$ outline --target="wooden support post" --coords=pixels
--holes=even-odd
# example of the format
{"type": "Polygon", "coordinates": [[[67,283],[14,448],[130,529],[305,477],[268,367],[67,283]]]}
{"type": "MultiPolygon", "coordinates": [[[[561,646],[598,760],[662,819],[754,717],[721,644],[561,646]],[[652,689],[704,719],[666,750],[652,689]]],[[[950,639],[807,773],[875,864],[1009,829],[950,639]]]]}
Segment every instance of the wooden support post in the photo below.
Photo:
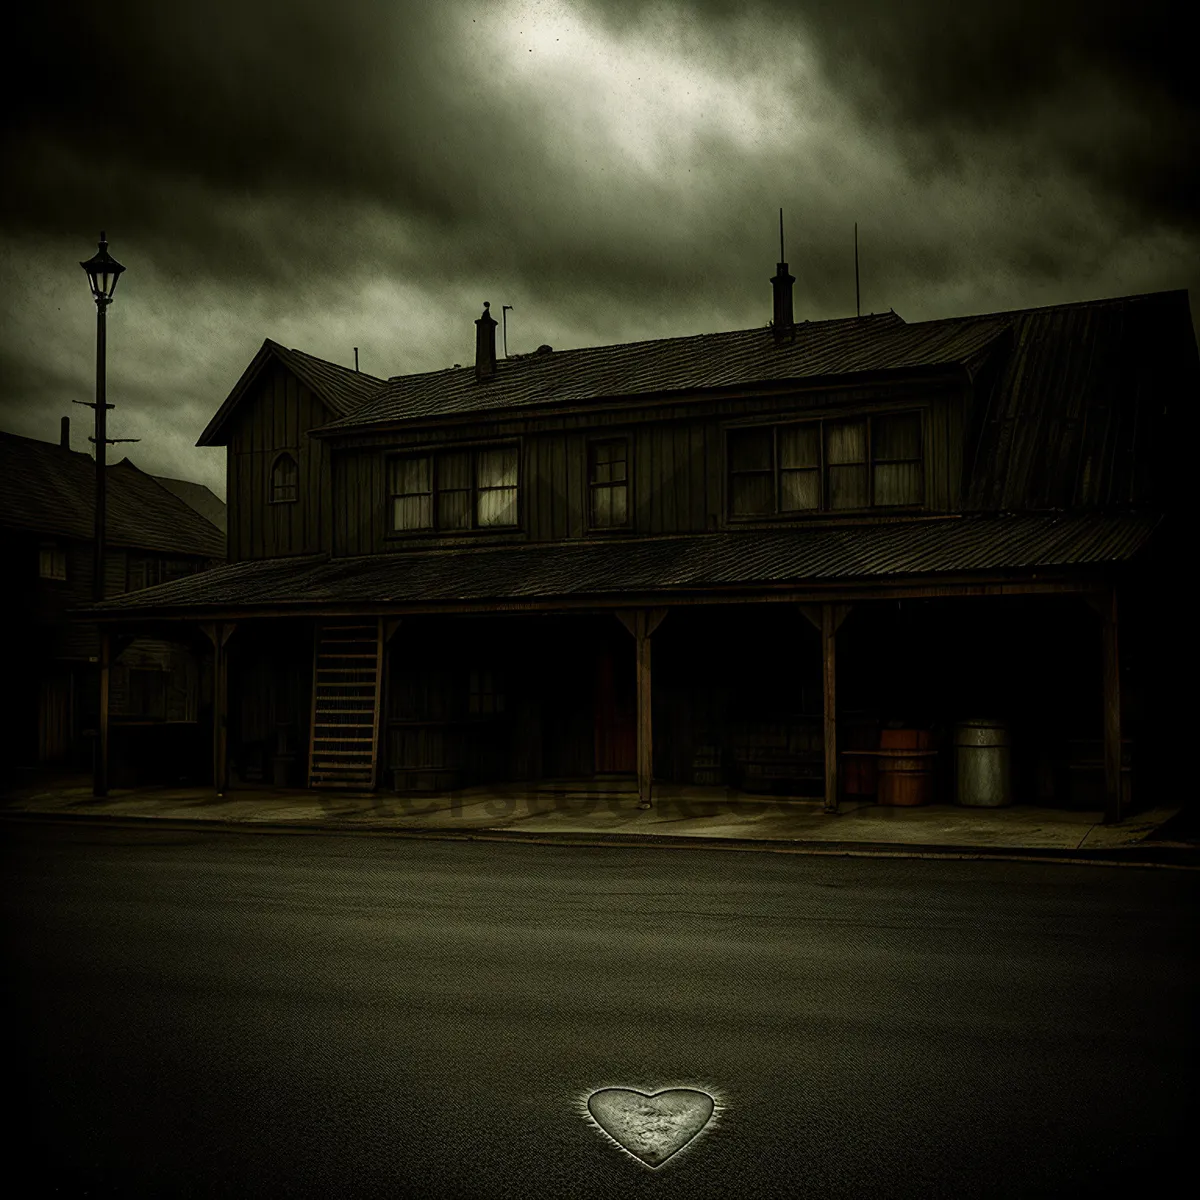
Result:
{"type": "Polygon", "coordinates": [[[225,646],[236,627],[233,623],[204,623],[201,628],[212,643],[214,650],[213,689],[213,788],[219,799],[228,786],[227,741],[228,677],[227,655],[225,646]]]}
{"type": "Polygon", "coordinates": [[[836,706],[836,640],[835,605],[822,604],[823,707],[825,786],[824,809],[826,813],[837,813],[839,799],[836,706]]]}
{"type": "Polygon", "coordinates": [[[109,758],[109,697],[111,650],[111,634],[103,626],[99,631],[99,701],[97,739],[95,748],[93,794],[97,799],[108,795],[109,758]]]}
{"type": "Polygon", "coordinates": [[[1114,587],[1105,599],[1102,616],[1103,620],[1104,736],[1106,799],[1104,824],[1118,824],[1122,818],[1122,740],[1117,595],[1114,587]]]}
{"type": "Polygon", "coordinates": [[[1118,634],[1118,608],[1116,587],[1101,592],[1085,593],[1083,597],[1101,619],[1103,667],[1103,703],[1105,802],[1104,824],[1117,824],[1123,817],[1122,774],[1122,736],[1120,682],[1120,664],[1118,634]]]}
{"type": "Polygon", "coordinates": [[[636,674],[637,767],[639,808],[648,810],[652,805],[653,745],[652,724],[651,637],[666,615],[666,608],[619,610],[618,617],[635,638],[636,674]]]}
{"type": "Polygon", "coordinates": [[[848,605],[825,603],[819,606],[800,604],[801,611],[821,634],[823,681],[823,750],[825,777],[824,811],[833,815],[839,809],[839,768],[837,744],[836,693],[836,634],[851,609],[848,605]]]}

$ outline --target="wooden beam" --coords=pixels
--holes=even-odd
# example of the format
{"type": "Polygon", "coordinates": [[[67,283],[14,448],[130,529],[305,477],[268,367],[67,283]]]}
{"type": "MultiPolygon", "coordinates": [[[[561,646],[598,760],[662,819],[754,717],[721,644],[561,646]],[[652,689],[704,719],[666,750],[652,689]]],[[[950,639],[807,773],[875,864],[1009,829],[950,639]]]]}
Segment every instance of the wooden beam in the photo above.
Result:
{"type": "Polygon", "coordinates": [[[401,623],[400,618],[393,618],[385,621],[383,638],[385,645],[390,642],[399,627],[401,623]]]}
{"type": "Polygon", "coordinates": [[[615,614],[635,639],[636,671],[636,711],[637,765],[639,809],[652,808],[653,744],[652,729],[651,637],[667,616],[667,608],[659,607],[615,610],[615,614]]]}
{"type": "Polygon", "coordinates": [[[99,700],[97,737],[94,761],[93,795],[98,799],[108,795],[109,756],[109,695],[111,652],[111,635],[107,630],[101,629],[99,651],[99,700]]]}
{"type": "Polygon", "coordinates": [[[214,655],[213,680],[213,787],[218,798],[222,797],[228,786],[227,767],[228,668],[226,645],[235,627],[230,623],[219,622],[205,627],[205,632],[212,642],[214,655]]]}
{"type": "Polygon", "coordinates": [[[823,674],[824,755],[825,783],[824,812],[837,813],[839,796],[836,706],[836,632],[841,622],[837,610],[839,606],[825,604],[821,606],[821,631],[823,674]]]}
{"type": "Polygon", "coordinates": [[[1117,593],[1114,587],[1110,591],[1102,614],[1104,715],[1104,735],[1106,800],[1104,824],[1118,824],[1122,818],[1122,737],[1117,593]]]}
{"type": "Polygon", "coordinates": [[[824,629],[825,610],[832,608],[833,612],[833,630],[835,634],[851,611],[852,606],[848,604],[816,604],[800,603],[797,607],[819,633],[824,629]]]}
{"type": "Polygon", "coordinates": [[[650,620],[646,610],[639,610],[635,627],[636,649],[637,727],[637,762],[639,809],[649,809],[652,804],[652,778],[653,756],[652,723],[651,650],[650,620]]]}

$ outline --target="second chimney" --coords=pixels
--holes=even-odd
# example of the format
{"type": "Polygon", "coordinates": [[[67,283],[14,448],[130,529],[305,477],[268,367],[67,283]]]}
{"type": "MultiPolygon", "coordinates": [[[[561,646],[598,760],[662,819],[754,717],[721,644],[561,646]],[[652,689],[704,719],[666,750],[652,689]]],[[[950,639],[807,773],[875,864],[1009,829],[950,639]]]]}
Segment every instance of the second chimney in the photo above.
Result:
{"type": "Polygon", "coordinates": [[[60,421],[60,447],[64,449],[70,449],[70,418],[64,415],[60,421]]]}
{"type": "Polygon", "coordinates": [[[796,279],[788,273],[788,264],[780,261],[777,265],[777,275],[771,279],[774,294],[773,307],[773,331],[776,342],[788,341],[794,336],[793,299],[792,286],[796,279]]]}
{"type": "Polygon", "coordinates": [[[483,314],[475,322],[477,330],[476,343],[475,376],[478,382],[484,382],[494,377],[496,370],[496,347],[495,330],[498,323],[490,314],[490,303],[485,301],[483,314]]]}

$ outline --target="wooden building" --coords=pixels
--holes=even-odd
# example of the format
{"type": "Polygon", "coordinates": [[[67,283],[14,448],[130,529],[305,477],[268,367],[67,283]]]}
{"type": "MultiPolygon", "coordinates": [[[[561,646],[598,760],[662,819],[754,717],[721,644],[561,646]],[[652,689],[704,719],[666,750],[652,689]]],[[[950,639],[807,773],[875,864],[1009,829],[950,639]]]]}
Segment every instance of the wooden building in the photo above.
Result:
{"type": "MultiPolygon", "coordinates": [[[[4,597],[7,637],[0,776],[9,783],[40,767],[90,767],[99,721],[100,638],[95,624],[70,620],[69,612],[92,599],[95,463],[90,455],[70,450],[69,423],[64,417],[59,444],[0,432],[0,545],[6,567],[4,597]]],[[[221,502],[203,485],[149,476],[125,459],[107,468],[107,541],[105,557],[105,595],[119,596],[199,572],[225,559],[224,534],[196,508],[201,505],[214,515],[221,502]],[[183,501],[175,488],[192,496],[194,504],[183,501]]],[[[112,736],[117,775],[133,779],[144,776],[153,756],[164,765],[182,749],[205,739],[200,727],[204,657],[182,644],[158,638],[124,636],[117,642],[123,652],[112,664],[109,680],[110,716],[117,729],[112,736]]]]}
{"type": "Polygon", "coordinates": [[[795,323],[787,264],[779,264],[769,327],[496,359],[495,322],[487,308],[475,323],[475,365],[379,380],[266,341],[199,440],[228,448],[229,563],[208,573],[110,600],[91,614],[113,634],[203,628],[214,650],[221,721],[212,748],[217,789],[243,781],[424,791],[485,782],[629,776],[648,804],[653,780],[718,784],[839,800],[845,752],[878,747],[881,727],[911,727],[948,763],[948,733],[964,718],[994,718],[1010,730],[1017,799],[1100,805],[1117,821],[1139,788],[1168,786],[1148,773],[1172,738],[1176,716],[1160,680],[1175,634],[1183,453],[1200,377],[1187,293],[1171,292],[914,323],[889,314],[795,323]],[[1129,790],[1130,764],[1146,776],[1129,790]]]}

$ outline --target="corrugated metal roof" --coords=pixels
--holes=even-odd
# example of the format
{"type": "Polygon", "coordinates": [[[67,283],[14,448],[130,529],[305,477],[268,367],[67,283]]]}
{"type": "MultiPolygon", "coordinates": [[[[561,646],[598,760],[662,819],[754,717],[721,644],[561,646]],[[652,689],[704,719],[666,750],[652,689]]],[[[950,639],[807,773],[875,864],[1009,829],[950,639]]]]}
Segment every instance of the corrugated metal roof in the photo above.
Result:
{"type": "Polygon", "coordinates": [[[965,498],[969,509],[996,511],[1161,503],[1162,460],[1169,429],[1162,418],[1168,401],[1183,397],[1195,405],[1195,341],[1186,291],[1175,291],[998,314],[1012,331],[1004,353],[995,357],[989,379],[981,375],[968,423],[965,498]]]}
{"type": "Polygon", "coordinates": [[[483,384],[476,381],[473,366],[394,378],[352,414],[322,427],[321,433],[405,420],[540,405],[580,403],[609,398],[732,387],[869,372],[967,363],[1004,331],[1005,324],[986,317],[908,325],[893,313],[861,317],[798,324],[792,339],[776,344],[772,330],[764,328],[525,355],[498,361],[496,377],[483,384]]]}
{"type": "MultiPolygon", "coordinates": [[[[0,525],[90,541],[94,533],[95,460],[90,456],[51,443],[0,432],[0,525]]],[[[109,544],[217,559],[225,558],[225,538],[217,527],[154,478],[125,459],[108,467],[106,479],[106,533],[109,544]]]]}
{"type": "Polygon", "coordinates": [[[290,608],[302,611],[330,604],[391,604],[548,598],[682,592],[712,588],[835,580],[864,580],[963,572],[1111,564],[1127,560],[1148,540],[1160,518],[1154,515],[975,516],[866,525],[720,533],[657,539],[589,541],[400,553],[341,559],[293,558],[231,564],[104,603],[97,611],[165,611],[204,608],[290,608]]]}

